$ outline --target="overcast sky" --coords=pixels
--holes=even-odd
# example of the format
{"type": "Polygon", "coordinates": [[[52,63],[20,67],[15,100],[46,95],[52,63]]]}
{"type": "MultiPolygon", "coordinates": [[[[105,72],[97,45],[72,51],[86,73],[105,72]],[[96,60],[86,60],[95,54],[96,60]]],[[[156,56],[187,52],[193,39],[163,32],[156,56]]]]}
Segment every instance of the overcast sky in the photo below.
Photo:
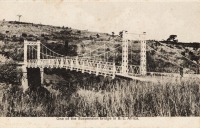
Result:
{"type": "Polygon", "coordinates": [[[147,39],[167,39],[170,34],[174,34],[178,35],[179,41],[192,42],[196,41],[200,42],[200,2],[67,2],[63,0],[55,2],[50,1],[46,0],[40,1],[37,0],[11,1],[0,0],[0,20],[4,19],[13,21],[18,19],[16,15],[19,14],[23,15],[20,21],[38,23],[61,26],[66,26],[78,29],[86,29],[90,31],[103,32],[110,33],[114,31],[117,35],[119,31],[124,30],[137,33],[140,32],[147,32],[147,39]]]}

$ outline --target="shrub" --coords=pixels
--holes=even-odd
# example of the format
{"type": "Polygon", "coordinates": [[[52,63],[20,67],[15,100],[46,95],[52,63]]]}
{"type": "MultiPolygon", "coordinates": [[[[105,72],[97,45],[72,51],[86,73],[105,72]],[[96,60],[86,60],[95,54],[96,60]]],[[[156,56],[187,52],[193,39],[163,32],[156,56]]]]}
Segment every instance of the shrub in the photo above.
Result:
{"type": "Polygon", "coordinates": [[[2,82],[9,83],[13,84],[18,83],[20,78],[21,72],[18,68],[17,70],[17,66],[16,63],[12,62],[8,62],[8,63],[1,65],[0,66],[0,81],[2,82]]]}
{"type": "Polygon", "coordinates": [[[81,31],[79,30],[76,32],[79,34],[81,34],[81,31]]]}
{"type": "Polygon", "coordinates": [[[22,37],[27,37],[27,34],[26,33],[22,33],[22,37]]]}

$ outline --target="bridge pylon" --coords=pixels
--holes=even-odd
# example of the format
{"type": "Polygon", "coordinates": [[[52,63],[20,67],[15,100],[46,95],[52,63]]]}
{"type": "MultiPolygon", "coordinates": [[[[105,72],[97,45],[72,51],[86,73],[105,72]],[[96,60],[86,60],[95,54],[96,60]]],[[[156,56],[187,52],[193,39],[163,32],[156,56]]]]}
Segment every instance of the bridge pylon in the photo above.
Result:
{"type": "Polygon", "coordinates": [[[125,31],[123,31],[122,47],[122,74],[127,75],[128,73],[128,39],[127,39],[125,31]]]}
{"type": "MultiPolygon", "coordinates": [[[[129,71],[128,60],[128,53],[129,55],[128,51],[129,39],[131,38],[127,35],[129,34],[133,34],[131,33],[126,33],[124,30],[123,32],[122,48],[122,74],[124,75],[128,75],[129,71]]],[[[143,76],[147,74],[146,63],[147,62],[146,59],[146,42],[145,35],[146,37],[146,32],[143,32],[143,34],[137,34],[139,35],[139,39],[138,39],[141,45],[140,46],[140,69],[139,67],[140,71],[139,71],[140,73],[139,74],[143,76]]]]}
{"type": "Polygon", "coordinates": [[[140,74],[144,76],[145,75],[147,74],[146,63],[147,63],[146,58],[146,40],[145,35],[146,37],[146,32],[143,32],[141,43],[140,59],[140,74]]]}
{"type": "MultiPolygon", "coordinates": [[[[37,46],[37,58],[33,58],[31,59],[36,59],[37,61],[37,65],[40,65],[40,59],[41,59],[40,55],[41,51],[40,53],[41,48],[40,43],[41,45],[40,41],[34,42],[29,41],[25,40],[24,41],[24,64],[22,66],[22,70],[23,74],[22,78],[21,82],[22,80],[22,85],[23,91],[26,91],[28,87],[28,77],[27,73],[28,63],[29,60],[28,59],[30,59],[30,55],[29,58],[28,57],[28,47],[33,46],[37,46]]],[[[39,69],[40,69],[41,84],[43,84],[43,74],[44,74],[43,72],[44,70],[42,66],[41,65],[39,69]]],[[[35,67],[37,67],[36,65],[35,67]]]]}

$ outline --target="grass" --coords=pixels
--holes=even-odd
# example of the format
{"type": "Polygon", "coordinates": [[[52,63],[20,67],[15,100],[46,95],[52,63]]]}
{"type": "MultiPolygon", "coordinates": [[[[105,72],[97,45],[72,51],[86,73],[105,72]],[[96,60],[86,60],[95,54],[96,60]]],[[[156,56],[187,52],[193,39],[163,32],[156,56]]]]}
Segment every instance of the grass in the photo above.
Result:
{"type": "MultiPolygon", "coordinates": [[[[200,82],[198,78],[197,80],[191,79],[174,82],[168,81],[157,83],[148,83],[137,81],[124,80],[120,79],[112,80],[100,79],[102,80],[86,79],[84,81],[85,76],[82,78],[70,74],[66,74],[59,70],[58,74],[63,74],[63,79],[66,80],[62,83],[49,83],[52,85],[45,85],[45,87],[37,87],[31,88],[24,94],[19,85],[13,85],[7,88],[0,88],[0,116],[85,116],[152,116],[200,116],[200,82]]],[[[21,39],[29,38],[35,40],[39,38],[48,42],[52,41],[56,43],[65,42],[66,38],[69,38],[68,42],[71,44],[77,44],[86,49],[79,49],[82,50],[89,51],[88,47],[93,49],[104,44],[105,41],[111,51],[112,47],[108,44],[108,40],[113,40],[113,42],[117,40],[117,38],[111,38],[111,35],[103,33],[98,33],[101,37],[97,39],[96,35],[97,33],[85,31],[81,31],[77,34],[77,30],[66,27],[62,28],[60,27],[48,26],[33,24],[24,24],[12,22],[6,22],[4,25],[0,33],[4,33],[8,30],[11,37],[8,37],[7,42],[12,41],[1,48],[8,52],[8,56],[15,54],[18,47],[15,43],[19,41],[23,32],[28,36],[21,39]],[[95,40],[100,40],[98,41],[91,41],[90,36],[95,40]],[[19,39],[17,40],[12,36],[16,36],[19,39]]],[[[168,69],[169,64],[164,60],[158,60],[161,65],[158,66],[155,60],[155,55],[149,51],[147,53],[148,68],[152,68],[147,71],[161,71],[162,67],[166,68],[162,70],[168,69]]],[[[133,52],[138,52],[139,45],[135,44],[132,48],[134,48],[133,52]]],[[[19,60],[23,57],[19,53],[15,56],[15,60],[19,60]]],[[[156,47],[164,52],[170,52],[160,46],[156,47]]],[[[148,44],[154,45],[154,41],[149,41],[148,44]]],[[[121,53],[121,48],[117,49],[118,53],[121,53]]],[[[181,56],[173,56],[175,60],[181,56]]],[[[170,64],[170,69],[176,70],[170,64]]],[[[139,57],[137,56],[133,56],[132,59],[139,57]]],[[[134,60],[134,62],[139,62],[139,60],[134,60]]],[[[10,76],[5,78],[10,80],[10,76]]],[[[119,56],[117,59],[121,61],[119,56]]],[[[118,45],[114,43],[111,45],[118,45]]],[[[178,52],[181,52],[180,48],[178,52]]],[[[192,65],[188,63],[187,65],[192,65]]]]}
{"type": "Polygon", "coordinates": [[[82,111],[80,116],[151,116],[149,117],[156,116],[198,116],[200,108],[199,107],[200,103],[199,96],[200,94],[199,89],[199,85],[195,82],[187,81],[183,81],[179,84],[166,83],[159,85],[160,84],[137,83],[132,81],[127,83],[120,83],[116,85],[109,91],[105,91],[101,92],[99,91],[95,92],[81,89],[77,91],[77,96],[74,96],[72,102],[78,102],[79,107],[77,112],[82,111]]]}
{"type": "Polygon", "coordinates": [[[191,79],[187,80],[182,80],[176,83],[169,82],[151,83],[147,83],[138,81],[120,80],[115,80],[107,82],[101,81],[95,84],[99,87],[94,87],[94,83],[88,81],[84,83],[75,83],[72,85],[55,85],[54,90],[61,92],[57,95],[54,95],[54,93],[51,93],[42,87],[38,87],[33,89],[29,89],[25,94],[22,93],[22,89],[18,86],[13,86],[4,90],[2,101],[0,105],[0,116],[79,116],[102,117],[125,116],[152,117],[159,116],[163,117],[180,116],[200,116],[200,82],[198,79],[194,80],[191,79]]]}

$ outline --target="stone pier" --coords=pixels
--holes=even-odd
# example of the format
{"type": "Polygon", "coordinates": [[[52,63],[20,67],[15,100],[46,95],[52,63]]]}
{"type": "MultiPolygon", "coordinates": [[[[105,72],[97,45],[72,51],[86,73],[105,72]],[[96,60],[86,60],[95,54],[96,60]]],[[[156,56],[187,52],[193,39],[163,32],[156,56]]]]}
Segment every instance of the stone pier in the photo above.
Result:
{"type": "Polygon", "coordinates": [[[23,91],[24,93],[28,88],[28,79],[27,72],[27,68],[24,64],[22,67],[22,74],[23,72],[22,77],[22,81],[21,79],[23,91]]]}

